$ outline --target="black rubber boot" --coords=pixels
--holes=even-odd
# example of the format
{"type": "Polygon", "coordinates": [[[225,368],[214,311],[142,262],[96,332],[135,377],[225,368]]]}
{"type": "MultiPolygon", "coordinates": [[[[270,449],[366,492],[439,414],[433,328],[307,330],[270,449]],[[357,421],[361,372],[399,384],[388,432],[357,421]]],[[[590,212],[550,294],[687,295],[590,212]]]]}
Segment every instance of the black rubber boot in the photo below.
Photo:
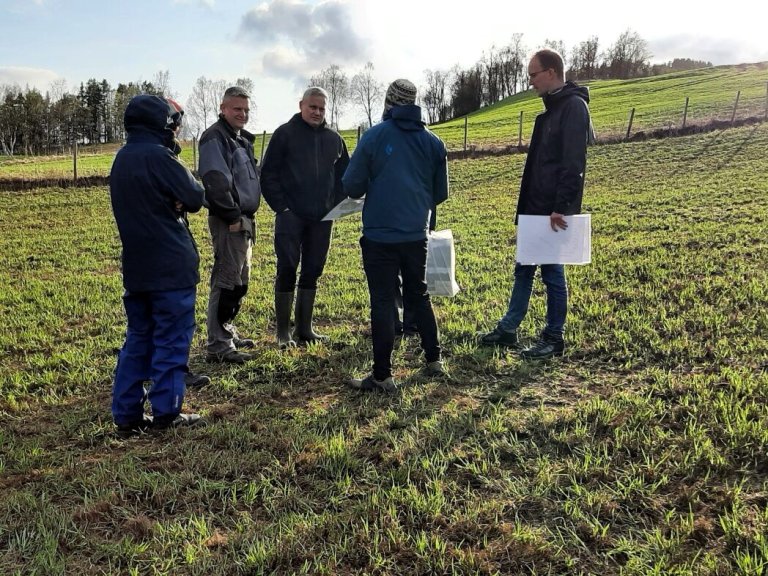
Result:
{"type": "Polygon", "coordinates": [[[296,324],[293,336],[295,340],[306,343],[317,341],[327,341],[329,337],[315,333],[312,327],[313,311],[316,293],[316,290],[304,289],[298,288],[297,293],[295,312],[295,322],[296,324]]]}
{"type": "Polygon", "coordinates": [[[278,346],[282,349],[296,346],[296,342],[291,338],[290,329],[290,323],[291,309],[293,305],[294,296],[294,292],[281,292],[275,291],[275,298],[276,324],[276,333],[278,346]]]}

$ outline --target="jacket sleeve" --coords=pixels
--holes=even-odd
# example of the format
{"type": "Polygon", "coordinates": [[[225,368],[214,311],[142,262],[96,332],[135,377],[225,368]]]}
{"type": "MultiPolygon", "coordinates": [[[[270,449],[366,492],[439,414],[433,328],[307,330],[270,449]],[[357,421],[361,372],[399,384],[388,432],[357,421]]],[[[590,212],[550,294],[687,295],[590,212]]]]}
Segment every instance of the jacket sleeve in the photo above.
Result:
{"type": "Polygon", "coordinates": [[[581,99],[574,97],[569,100],[562,113],[560,121],[560,126],[562,137],[562,160],[557,173],[557,184],[554,211],[561,214],[567,214],[571,212],[570,208],[577,199],[583,187],[584,174],[586,167],[586,147],[590,126],[588,108],[581,99]]]}
{"type": "Polygon", "coordinates": [[[444,144],[440,140],[437,163],[433,179],[433,203],[435,207],[444,201],[448,198],[448,177],[447,152],[444,144]]]}
{"type": "Polygon", "coordinates": [[[334,190],[335,204],[337,204],[343,200],[347,195],[345,192],[342,179],[350,163],[350,158],[345,141],[339,136],[341,151],[340,156],[335,165],[335,186],[334,190]]]}
{"type": "Polygon", "coordinates": [[[167,149],[167,153],[153,156],[150,164],[153,176],[159,184],[159,188],[174,202],[179,201],[183,206],[183,212],[198,212],[203,205],[204,197],[203,187],[197,182],[192,174],[178,159],[171,151],[167,149]]]}
{"type": "Polygon", "coordinates": [[[344,194],[352,198],[360,198],[366,195],[369,185],[371,173],[370,172],[370,159],[368,132],[361,139],[356,148],[343,175],[342,179],[344,194]]]}
{"type": "Polygon", "coordinates": [[[226,145],[221,139],[214,136],[201,142],[199,150],[200,158],[199,172],[205,189],[205,196],[210,213],[231,224],[242,218],[240,208],[233,196],[233,180],[226,145]]]}
{"type": "Polygon", "coordinates": [[[276,213],[280,213],[284,211],[288,208],[283,191],[281,181],[281,174],[283,170],[283,165],[285,161],[285,142],[284,131],[278,128],[274,133],[265,152],[261,168],[261,179],[260,179],[262,195],[272,210],[276,213]]]}

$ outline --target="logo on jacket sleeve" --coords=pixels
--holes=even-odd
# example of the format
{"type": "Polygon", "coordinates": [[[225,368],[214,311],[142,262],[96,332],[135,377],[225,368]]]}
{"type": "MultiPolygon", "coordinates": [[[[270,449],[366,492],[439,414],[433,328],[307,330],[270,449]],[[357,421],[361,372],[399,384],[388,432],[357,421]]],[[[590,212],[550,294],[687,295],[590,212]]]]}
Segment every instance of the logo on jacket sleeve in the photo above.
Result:
{"type": "Polygon", "coordinates": [[[386,155],[390,156],[392,154],[393,150],[393,146],[390,144],[389,144],[385,147],[385,151],[386,155]]]}

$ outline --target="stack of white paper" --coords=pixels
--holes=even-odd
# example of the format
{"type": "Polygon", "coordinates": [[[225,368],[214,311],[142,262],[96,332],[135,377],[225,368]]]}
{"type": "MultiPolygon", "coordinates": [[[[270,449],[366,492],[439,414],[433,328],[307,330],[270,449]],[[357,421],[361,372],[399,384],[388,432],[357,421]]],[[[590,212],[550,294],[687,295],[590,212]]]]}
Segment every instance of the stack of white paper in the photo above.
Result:
{"type": "Polygon", "coordinates": [[[533,265],[550,264],[589,264],[591,260],[591,214],[583,214],[564,217],[569,227],[565,230],[560,229],[556,232],[552,230],[549,216],[542,216],[520,215],[518,219],[517,238],[517,252],[516,261],[521,264],[533,265]]]}
{"type": "Polygon", "coordinates": [[[347,197],[331,210],[323,219],[323,221],[334,220],[350,214],[362,211],[365,200],[365,197],[359,198],[351,198],[347,197]]]}

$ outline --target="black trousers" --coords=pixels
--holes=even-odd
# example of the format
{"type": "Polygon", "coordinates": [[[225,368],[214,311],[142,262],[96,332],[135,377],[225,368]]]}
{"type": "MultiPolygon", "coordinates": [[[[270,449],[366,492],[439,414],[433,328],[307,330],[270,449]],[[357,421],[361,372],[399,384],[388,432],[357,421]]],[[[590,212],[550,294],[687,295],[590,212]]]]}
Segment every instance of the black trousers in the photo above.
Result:
{"type": "Polygon", "coordinates": [[[323,272],[329,250],[332,228],[332,221],[312,221],[301,218],[289,210],[276,214],[274,243],[277,262],[277,270],[275,286],[277,292],[292,292],[296,286],[297,270],[301,263],[298,287],[304,289],[317,289],[317,281],[323,272]]]}
{"type": "Polygon", "coordinates": [[[402,276],[403,296],[405,308],[413,311],[427,362],[439,360],[441,355],[436,322],[429,295],[427,291],[426,274],[427,240],[399,243],[382,243],[369,240],[363,236],[360,241],[364,268],[369,288],[371,308],[371,326],[374,358],[373,369],[374,378],[380,381],[391,376],[391,356],[394,345],[395,332],[394,312],[399,272],[402,276]]]}

